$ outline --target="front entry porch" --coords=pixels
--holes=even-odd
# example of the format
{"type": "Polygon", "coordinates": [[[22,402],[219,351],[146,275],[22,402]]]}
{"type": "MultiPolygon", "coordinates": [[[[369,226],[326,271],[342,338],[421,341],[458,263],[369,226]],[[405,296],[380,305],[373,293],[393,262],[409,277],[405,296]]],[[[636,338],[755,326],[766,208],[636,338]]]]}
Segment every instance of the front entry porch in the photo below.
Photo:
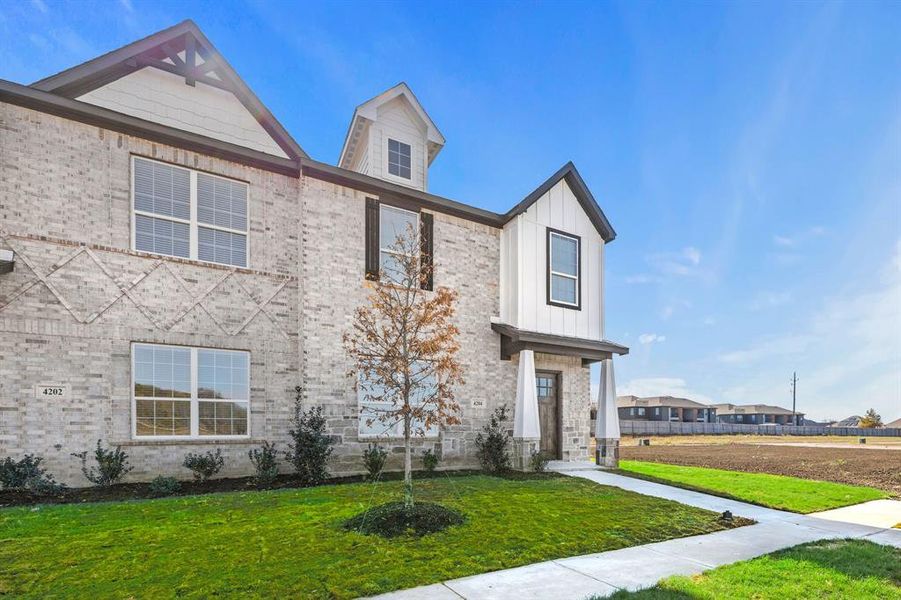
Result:
{"type": "Polygon", "coordinates": [[[603,452],[602,463],[615,460],[617,453],[611,446],[618,443],[618,419],[615,406],[615,392],[610,385],[602,385],[598,404],[591,398],[590,369],[593,363],[602,362],[602,375],[612,383],[612,354],[626,354],[629,349],[609,342],[562,337],[519,330],[506,325],[495,323],[491,325],[501,336],[501,359],[517,362],[517,388],[513,414],[514,468],[529,469],[533,453],[542,452],[553,460],[572,462],[587,462],[591,460],[592,407],[597,406],[599,417],[595,434],[601,440],[612,440],[598,445],[603,452]]]}

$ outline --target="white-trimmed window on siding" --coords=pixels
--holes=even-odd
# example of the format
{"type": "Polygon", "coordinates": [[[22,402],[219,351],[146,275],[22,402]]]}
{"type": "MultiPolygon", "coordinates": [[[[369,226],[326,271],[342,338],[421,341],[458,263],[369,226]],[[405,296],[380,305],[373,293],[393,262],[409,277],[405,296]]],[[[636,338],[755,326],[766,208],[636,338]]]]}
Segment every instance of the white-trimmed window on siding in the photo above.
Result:
{"type": "Polygon", "coordinates": [[[554,230],[548,229],[548,239],[547,244],[548,260],[547,291],[549,304],[570,308],[579,309],[581,305],[580,288],[580,251],[581,241],[579,237],[554,230]]]}
{"type": "Polygon", "coordinates": [[[147,439],[192,438],[202,439],[249,436],[249,352],[243,351],[136,343],[132,344],[132,394],[133,434],[135,438],[147,439]]]}
{"type": "Polygon", "coordinates": [[[412,226],[414,232],[419,232],[419,213],[384,204],[379,204],[379,270],[382,280],[400,284],[405,274],[399,258],[401,254],[396,250],[396,242],[399,236],[406,236],[412,226]]]}
{"type": "Polygon", "coordinates": [[[241,182],[139,157],[133,157],[132,171],[133,219],[132,239],[135,250],[241,267],[248,266],[248,184],[241,182]]]}
{"type": "Polygon", "coordinates": [[[394,139],[388,138],[387,144],[388,148],[388,174],[409,180],[412,179],[411,171],[412,161],[412,149],[411,145],[394,139]]]}

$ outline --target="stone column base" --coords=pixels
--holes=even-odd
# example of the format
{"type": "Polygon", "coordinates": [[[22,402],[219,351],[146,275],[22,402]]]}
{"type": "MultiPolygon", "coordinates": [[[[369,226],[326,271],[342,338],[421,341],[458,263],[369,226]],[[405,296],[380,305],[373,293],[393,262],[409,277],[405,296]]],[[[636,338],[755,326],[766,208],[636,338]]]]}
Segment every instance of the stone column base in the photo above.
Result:
{"type": "Polygon", "coordinates": [[[608,468],[619,468],[619,439],[615,438],[603,438],[596,441],[596,465],[608,468]]]}
{"type": "Polygon", "coordinates": [[[527,471],[531,470],[530,462],[532,453],[540,450],[540,439],[520,439],[514,438],[513,443],[512,462],[514,470],[527,471]]]}

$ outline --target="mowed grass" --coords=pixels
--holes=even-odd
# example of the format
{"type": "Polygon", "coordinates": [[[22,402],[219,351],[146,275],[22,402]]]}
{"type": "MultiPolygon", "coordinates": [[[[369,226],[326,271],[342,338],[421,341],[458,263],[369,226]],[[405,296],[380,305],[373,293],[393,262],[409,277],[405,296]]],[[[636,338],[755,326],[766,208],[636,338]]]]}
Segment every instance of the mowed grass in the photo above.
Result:
{"type": "Polygon", "coordinates": [[[811,513],[889,497],[887,493],[873,488],[769,474],[740,472],[709,468],[623,460],[619,463],[622,471],[655,481],[735,499],[772,508],[801,513],[811,513]]]}
{"type": "Polygon", "coordinates": [[[816,599],[890,600],[901,598],[901,549],[860,540],[829,540],[805,544],[747,561],[721,567],[693,577],[677,576],[665,579],[655,587],[637,592],[618,592],[610,596],[610,600],[754,599],[759,600],[816,599]]]}
{"type": "Polygon", "coordinates": [[[515,480],[476,475],[416,481],[415,492],[420,501],[440,502],[465,514],[466,523],[422,538],[384,539],[341,530],[342,522],[366,508],[402,497],[401,482],[337,485],[280,491],[227,493],[156,500],[17,508],[0,510],[0,597],[31,598],[88,598],[261,597],[348,598],[379,593],[556,558],[602,551],[724,529],[714,513],[569,477],[549,476],[515,480]]]}

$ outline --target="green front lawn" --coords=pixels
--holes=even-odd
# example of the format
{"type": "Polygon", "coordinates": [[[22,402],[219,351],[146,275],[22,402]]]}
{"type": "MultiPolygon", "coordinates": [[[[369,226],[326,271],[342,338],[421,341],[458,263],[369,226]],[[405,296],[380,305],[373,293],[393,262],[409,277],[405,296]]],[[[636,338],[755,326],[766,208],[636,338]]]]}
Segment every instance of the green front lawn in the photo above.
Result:
{"type": "Polygon", "coordinates": [[[888,600],[901,598],[901,549],[860,540],[829,540],[805,544],[747,561],[721,567],[693,577],[677,576],[665,579],[653,588],[632,593],[620,592],[607,597],[611,600],[753,599],[757,600],[814,599],[888,600]]]}
{"type": "Polygon", "coordinates": [[[40,598],[154,598],[222,596],[344,598],[368,595],[561,557],[591,553],[724,529],[715,513],[570,477],[550,476],[516,480],[476,475],[417,481],[415,489],[419,500],[443,503],[464,513],[466,523],[426,537],[388,540],[340,530],[341,522],[370,506],[401,498],[401,482],[337,485],[280,491],[228,493],[145,501],[0,509],[0,596],[40,598]]]}
{"type": "Polygon", "coordinates": [[[772,508],[802,513],[811,513],[889,497],[885,492],[872,488],[768,474],[739,472],[708,468],[622,460],[619,468],[626,474],[633,474],[650,480],[731,498],[772,508]]]}

